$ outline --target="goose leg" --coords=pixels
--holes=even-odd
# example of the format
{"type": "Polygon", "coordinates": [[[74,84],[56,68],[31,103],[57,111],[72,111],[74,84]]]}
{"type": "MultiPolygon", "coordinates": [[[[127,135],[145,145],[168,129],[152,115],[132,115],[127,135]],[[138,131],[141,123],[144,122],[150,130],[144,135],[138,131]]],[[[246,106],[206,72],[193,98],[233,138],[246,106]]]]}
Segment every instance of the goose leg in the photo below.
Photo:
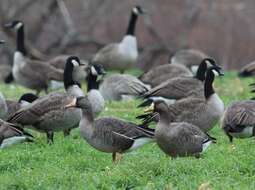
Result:
{"type": "Polygon", "coordinates": [[[66,137],[70,135],[71,129],[67,129],[63,131],[64,135],[64,137],[66,137]]]}
{"type": "Polygon", "coordinates": [[[54,134],[52,131],[48,131],[47,133],[46,131],[47,137],[47,143],[49,144],[53,144],[53,140],[54,134]]]}
{"type": "Polygon", "coordinates": [[[116,152],[112,154],[113,163],[115,163],[115,164],[119,163],[122,158],[122,155],[123,154],[119,153],[116,152]]]}

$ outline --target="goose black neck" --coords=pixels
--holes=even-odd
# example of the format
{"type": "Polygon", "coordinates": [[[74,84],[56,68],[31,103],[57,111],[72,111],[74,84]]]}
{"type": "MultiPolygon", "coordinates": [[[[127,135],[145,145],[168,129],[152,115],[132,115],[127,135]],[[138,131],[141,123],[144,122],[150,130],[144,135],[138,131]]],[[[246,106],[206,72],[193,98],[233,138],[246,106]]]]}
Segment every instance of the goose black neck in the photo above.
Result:
{"type": "Polygon", "coordinates": [[[64,70],[64,86],[66,90],[71,86],[75,85],[79,85],[77,86],[81,87],[80,83],[76,81],[73,80],[73,65],[71,63],[67,63],[64,70]]]}
{"type": "Polygon", "coordinates": [[[204,81],[205,79],[205,75],[207,68],[207,64],[204,62],[203,62],[199,65],[195,78],[196,78],[201,81],[204,81]]]}
{"type": "Polygon", "coordinates": [[[91,74],[89,74],[87,80],[87,90],[88,92],[93,89],[98,89],[99,87],[99,82],[97,82],[97,76],[95,76],[91,74]]]}
{"type": "Polygon", "coordinates": [[[27,55],[27,52],[25,46],[25,40],[24,29],[24,25],[22,26],[19,28],[18,27],[17,34],[17,39],[16,41],[17,45],[16,43],[17,49],[17,51],[21,52],[23,55],[27,55]]]}
{"type": "Polygon", "coordinates": [[[204,86],[204,94],[206,99],[208,99],[211,95],[215,93],[213,86],[214,77],[215,77],[213,72],[210,68],[207,72],[205,81],[204,86]]]}
{"type": "Polygon", "coordinates": [[[136,23],[138,16],[139,15],[135,14],[132,10],[131,14],[128,27],[127,30],[126,35],[133,35],[134,37],[136,23]]]}

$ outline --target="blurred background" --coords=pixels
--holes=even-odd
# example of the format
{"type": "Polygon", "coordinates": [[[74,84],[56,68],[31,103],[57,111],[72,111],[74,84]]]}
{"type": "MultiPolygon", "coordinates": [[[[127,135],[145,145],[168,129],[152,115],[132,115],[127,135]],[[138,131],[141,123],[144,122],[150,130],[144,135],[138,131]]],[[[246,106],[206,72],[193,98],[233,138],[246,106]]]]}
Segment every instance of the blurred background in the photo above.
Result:
{"type": "Polygon", "coordinates": [[[255,14],[255,0],[155,0],[130,0],[126,1],[112,0],[77,0],[73,1],[69,0],[0,0],[0,39],[4,39],[7,43],[0,47],[0,64],[4,64],[11,67],[12,61],[12,56],[15,49],[15,36],[13,32],[2,27],[4,23],[16,19],[22,20],[25,24],[26,40],[26,44],[32,57],[39,59],[46,60],[61,54],[74,54],[79,56],[84,59],[89,59],[96,51],[107,43],[120,41],[125,34],[132,6],[138,4],[145,8],[150,13],[145,16],[139,17],[136,29],[136,34],[140,51],[138,63],[139,68],[146,70],[157,64],[163,64],[167,62],[169,55],[174,54],[177,50],[185,48],[195,48],[203,51],[217,60],[225,69],[232,70],[237,69],[255,59],[255,26],[254,22],[255,14]]]}

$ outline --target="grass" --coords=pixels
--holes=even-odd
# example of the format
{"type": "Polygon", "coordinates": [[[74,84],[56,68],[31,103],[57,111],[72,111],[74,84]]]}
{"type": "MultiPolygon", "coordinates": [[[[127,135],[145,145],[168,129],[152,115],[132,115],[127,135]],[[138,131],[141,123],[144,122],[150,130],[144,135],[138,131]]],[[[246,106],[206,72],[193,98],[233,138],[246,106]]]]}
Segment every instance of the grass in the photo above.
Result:
{"type": "MultiPolygon", "coordinates": [[[[14,146],[0,151],[0,189],[36,189],[40,190],[59,189],[169,189],[197,189],[202,184],[212,189],[255,189],[255,175],[254,158],[255,154],[254,139],[234,140],[235,149],[232,148],[227,138],[217,124],[210,133],[218,139],[217,144],[212,145],[203,155],[201,159],[197,159],[190,157],[172,160],[161,152],[156,144],[149,144],[138,150],[124,155],[124,159],[116,166],[111,161],[111,155],[97,151],[90,147],[80,136],[78,129],[72,131],[72,135],[64,139],[62,133],[56,134],[54,144],[50,146],[46,143],[46,138],[44,134],[33,132],[36,139],[35,143],[26,143],[14,146]]],[[[247,99],[252,97],[248,84],[252,82],[252,79],[240,79],[236,77],[236,73],[231,72],[222,78],[216,80],[215,87],[226,105],[235,100],[247,99]]],[[[135,116],[143,112],[135,107],[139,104],[139,100],[124,102],[113,102],[107,104],[106,109],[101,115],[105,116],[110,115],[136,122],[135,116]]],[[[29,91],[17,85],[8,86],[1,84],[0,89],[7,98],[17,98],[23,93],[29,91]]],[[[199,189],[207,189],[202,187],[199,189]]]]}

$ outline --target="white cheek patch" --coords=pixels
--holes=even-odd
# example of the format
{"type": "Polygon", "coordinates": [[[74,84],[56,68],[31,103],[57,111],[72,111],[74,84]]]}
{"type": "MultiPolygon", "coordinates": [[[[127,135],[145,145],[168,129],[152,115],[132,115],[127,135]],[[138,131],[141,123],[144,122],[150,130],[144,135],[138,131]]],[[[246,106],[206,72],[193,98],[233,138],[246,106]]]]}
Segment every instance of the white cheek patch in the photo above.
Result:
{"type": "Polygon", "coordinates": [[[207,67],[208,67],[212,66],[211,62],[207,60],[205,60],[206,65],[207,63],[207,67]]]}
{"type": "Polygon", "coordinates": [[[139,12],[137,8],[135,7],[134,6],[133,11],[135,14],[139,14],[139,12]]]}
{"type": "Polygon", "coordinates": [[[15,25],[15,29],[18,29],[23,26],[23,23],[19,22],[19,23],[15,25]]]}
{"type": "Polygon", "coordinates": [[[91,68],[91,71],[92,75],[97,76],[98,74],[98,73],[93,65],[91,68]]]}
{"type": "Polygon", "coordinates": [[[213,70],[213,72],[215,76],[219,76],[219,73],[217,71],[213,70]]]}
{"type": "Polygon", "coordinates": [[[78,67],[79,65],[79,64],[76,60],[72,60],[72,63],[74,67],[78,67]]]}

